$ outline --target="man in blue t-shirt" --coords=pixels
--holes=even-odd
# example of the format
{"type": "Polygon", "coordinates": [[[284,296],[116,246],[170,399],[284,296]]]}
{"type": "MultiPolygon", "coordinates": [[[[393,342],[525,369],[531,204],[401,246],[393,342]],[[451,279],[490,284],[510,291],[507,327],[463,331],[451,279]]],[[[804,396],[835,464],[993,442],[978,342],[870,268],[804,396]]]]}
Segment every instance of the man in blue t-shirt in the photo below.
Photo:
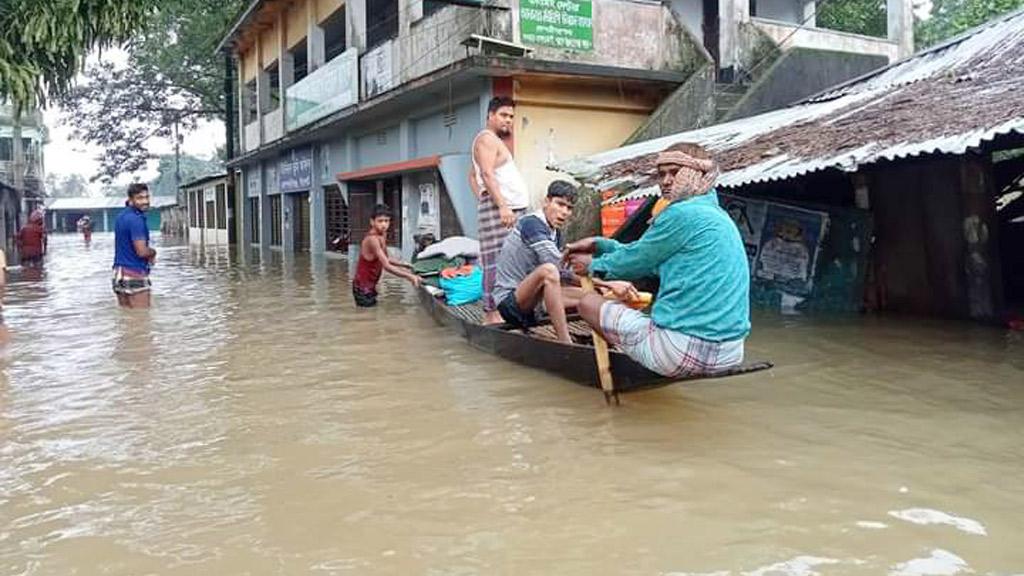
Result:
{"type": "Polygon", "coordinates": [[[120,306],[131,308],[148,308],[150,304],[150,286],[149,273],[156,257],[156,251],[149,246],[149,231],[145,213],[150,207],[150,194],[146,183],[134,183],[128,186],[128,197],[125,208],[116,219],[114,227],[115,235],[115,249],[112,284],[120,306]]]}

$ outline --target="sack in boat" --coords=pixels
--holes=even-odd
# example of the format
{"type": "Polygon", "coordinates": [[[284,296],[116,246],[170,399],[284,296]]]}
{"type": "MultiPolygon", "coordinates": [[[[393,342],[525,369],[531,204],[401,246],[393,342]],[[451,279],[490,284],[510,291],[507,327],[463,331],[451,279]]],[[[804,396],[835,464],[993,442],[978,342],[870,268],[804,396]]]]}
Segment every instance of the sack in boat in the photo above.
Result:
{"type": "Polygon", "coordinates": [[[471,303],[481,299],[483,295],[483,276],[482,269],[477,266],[464,266],[459,268],[447,268],[441,272],[440,287],[444,290],[448,305],[455,306],[471,303]]]}

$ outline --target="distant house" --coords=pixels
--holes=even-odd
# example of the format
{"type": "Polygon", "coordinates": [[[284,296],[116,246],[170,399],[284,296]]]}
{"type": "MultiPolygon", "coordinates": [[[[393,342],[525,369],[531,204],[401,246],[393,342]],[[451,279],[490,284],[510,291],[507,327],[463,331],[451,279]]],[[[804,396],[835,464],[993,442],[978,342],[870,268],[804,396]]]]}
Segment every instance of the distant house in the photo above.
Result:
{"type": "MultiPolygon", "coordinates": [[[[77,221],[88,214],[92,222],[94,232],[112,232],[115,219],[125,205],[125,199],[121,197],[88,197],[86,198],[60,198],[48,200],[46,204],[46,220],[48,229],[53,232],[75,232],[77,221]]],[[[167,197],[152,197],[151,207],[147,214],[147,221],[151,231],[160,231],[164,211],[175,208],[178,200],[172,196],[167,197]]]]}
{"type": "Polygon", "coordinates": [[[187,235],[190,243],[203,244],[228,244],[230,237],[229,231],[231,227],[229,222],[232,211],[229,205],[230,197],[228,193],[229,183],[228,173],[221,173],[200,178],[180,186],[185,199],[187,208],[188,231],[187,235]]]}
{"type": "Polygon", "coordinates": [[[612,202],[624,202],[658,194],[654,162],[657,152],[676,142],[697,142],[713,151],[723,167],[718,190],[734,197],[723,201],[743,231],[756,283],[775,285],[775,303],[799,301],[828,308],[843,300],[855,307],[979,319],[999,318],[1024,308],[1024,214],[1019,200],[1024,181],[1024,11],[1002,17],[938,46],[783,109],[622,147],[563,165],[565,170],[599,188],[622,191],[612,202]],[[802,237],[811,251],[782,250],[778,246],[802,237]],[[809,267],[811,276],[798,283],[790,280],[809,267]]]}

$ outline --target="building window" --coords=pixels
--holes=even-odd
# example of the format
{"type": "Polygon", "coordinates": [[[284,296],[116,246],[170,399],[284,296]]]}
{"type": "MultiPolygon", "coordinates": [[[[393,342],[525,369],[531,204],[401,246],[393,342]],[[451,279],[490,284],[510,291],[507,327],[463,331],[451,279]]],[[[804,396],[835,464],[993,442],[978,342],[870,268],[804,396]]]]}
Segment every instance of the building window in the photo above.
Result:
{"type": "Polygon", "coordinates": [[[220,184],[216,186],[216,196],[217,206],[216,210],[217,216],[217,228],[223,230],[227,230],[227,218],[226,213],[227,203],[226,184],[220,184]]]}
{"type": "Polygon", "coordinates": [[[279,108],[281,96],[280,93],[280,76],[279,65],[276,60],[264,70],[268,77],[268,88],[269,96],[266,101],[266,108],[262,111],[266,114],[279,108]]]}
{"type": "Polygon", "coordinates": [[[308,66],[307,43],[304,39],[291,49],[290,52],[293,64],[293,83],[298,83],[308,75],[308,66]]]}
{"type": "Polygon", "coordinates": [[[253,243],[260,243],[260,198],[256,197],[248,198],[250,206],[250,217],[249,226],[251,241],[253,243]]]}
{"type": "Polygon", "coordinates": [[[328,251],[346,252],[350,242],[354,241],[350,236],[349,210],[341,191],[335,185],[324,189],[325,211],[326,247],[328,251]]]}
{"type": "Polygon", "coordinates": [[[0,161],[13,161],[13,138],[8,137],[0,138],[0,161]]]}
{"type": "Polygon", "coordinates": [[[321,24],[324,34],[325,58],[325,62],[329,62],[346,50],[345,6],[343,5],[324,21],[321,24]]]}
{"type": "Polygon", "coordinates": [[[282,242],[282,195],[275,195],[270,197],[271,216],[270,231],[270,245],[275,246],[280,246],[282,242]]]}
{"type": "Polygon", "coordinates": [[[397,36],[399,28],[398,15],[399,17],[398,0],[367,0],[367,27],[368,51],[377,46],[397,36]]]}
{"type": "Polygon", "coordinates": [[[426,18],[449,4],[448,0],[423,0],[423,17],[426,18]]]}
{"type": "Polygon", "coordinates": [[[254,79],[244,84],[243,99],[244,123],[249,124],[257,120],[257,107],[258,103],[257,96],[257,81],[254,79]]]}

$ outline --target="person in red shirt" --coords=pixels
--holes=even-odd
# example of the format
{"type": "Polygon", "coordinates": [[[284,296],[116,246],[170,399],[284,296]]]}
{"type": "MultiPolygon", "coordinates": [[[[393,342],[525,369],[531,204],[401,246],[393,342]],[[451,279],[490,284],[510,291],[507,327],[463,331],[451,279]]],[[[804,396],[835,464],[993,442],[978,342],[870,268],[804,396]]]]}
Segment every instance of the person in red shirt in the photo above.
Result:
{"type": "Polygon", "coordinates": [[[390,260],[387,255],[386,238],[391,221],[390,210],[386,205],[376,205],[370,219],[370,228],[361,244],[355,275],[352,282],[352,291],[356,305],[360,307],[374,307],[377,303],[377,293],[376,288],[383,270],[408,281],[418,288],[421,281],[420,277],[412,273],[410,265],[400,262],[390,260]]]}
{"type": "Polygon", "coordinates": [[[47,236],[43,220],[43,213],[39,210],[34,210],[30,216],[29,221],[17,234],[17,242],[22,266],[26,268],[41,268],[47,248],[47,236]]]}

